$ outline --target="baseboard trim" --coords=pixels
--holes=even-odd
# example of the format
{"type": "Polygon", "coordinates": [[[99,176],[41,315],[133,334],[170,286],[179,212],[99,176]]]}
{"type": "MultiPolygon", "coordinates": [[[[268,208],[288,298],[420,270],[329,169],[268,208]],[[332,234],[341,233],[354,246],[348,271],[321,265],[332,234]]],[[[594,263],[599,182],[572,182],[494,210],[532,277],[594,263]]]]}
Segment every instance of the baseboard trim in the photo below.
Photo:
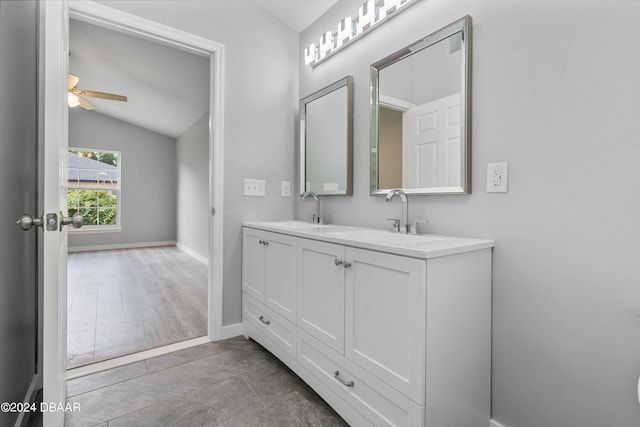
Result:
{"type": "Polygon", "coordinates": [[[178,242],[177,241],[176,246],[177,248],[184,252],[203,264],[208,266],[209,262],[208,258],[198,253],[182,244],[178,242]]]}
{"type": "Polygon", "coordinates": [[[72,247],[68,247],[68,252],[73,253],[95,251],[107,250],[128,249],[151,247],[172,246],[176,246],[176,241],[159,241],[157,242],[124,243],[116,244],[100,245],[78,246],[72,247]]]}
{"type": "Polygon", "coordinates": [[[67,370],[67,380],[69,380],[130,364],[166,354],[176,351],[192,347],[203,344],[209,343],[210,339],[206,336],[175,343],[115,358],[67,370]]]}
{"type": "Polygon", "coordinates": [[[222,327],[222,335],[221,339],[225,339],[232,338],[238,336],[243,335],[243,328],[242,323],[238,323],[234,324],[225,326],[222,327]]]}
{"type": "Polygon", "coordinates": [[[508,427],[504,425],[493,419],[491,419],[490,422],[490,427],[508,427]]]}

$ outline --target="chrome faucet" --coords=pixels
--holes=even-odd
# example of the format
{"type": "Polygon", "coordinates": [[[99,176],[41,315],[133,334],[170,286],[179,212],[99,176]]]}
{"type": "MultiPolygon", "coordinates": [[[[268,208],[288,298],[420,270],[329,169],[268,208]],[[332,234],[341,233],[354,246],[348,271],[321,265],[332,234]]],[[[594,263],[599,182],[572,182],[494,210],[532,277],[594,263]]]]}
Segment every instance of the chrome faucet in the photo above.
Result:
{"type": "Polygon", "coordinates": [[[397,232],[410,233],[411,231],[411,224],[409,223],[408,204],[408,198],[406,194],[403,190],[399,189],[393,189],[388,192],[386,196],[386,202],[391,202],[395,195],[399,196],[402,203],[402,215],[398,224],[394,222],[394,226],[397,232]]]}
{"type": "Polygon", "coordinates": [[[301,196],[303,201],[308,197],[313,197],[315,201],[315,213],[313,214],[311,222],[314,223],[321,223],[320,210],[320,202],[319,198],[317,194],[312,192],[304,192],[301,196]]]}

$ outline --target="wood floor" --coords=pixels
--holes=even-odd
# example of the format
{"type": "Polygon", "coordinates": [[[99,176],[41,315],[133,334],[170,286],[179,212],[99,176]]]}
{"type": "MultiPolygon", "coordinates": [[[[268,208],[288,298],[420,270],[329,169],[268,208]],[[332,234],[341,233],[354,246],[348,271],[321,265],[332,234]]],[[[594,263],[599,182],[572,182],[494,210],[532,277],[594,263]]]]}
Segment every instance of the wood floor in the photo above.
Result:
{"type": "Polygon", "coordinates": [[[206,335],[207,331],[207,267],[187,254],[172,246],[164,247],[72,253],[68,257],[68,291],[67,300],[68,350],[67,367],[71,368],[206,335]]]}

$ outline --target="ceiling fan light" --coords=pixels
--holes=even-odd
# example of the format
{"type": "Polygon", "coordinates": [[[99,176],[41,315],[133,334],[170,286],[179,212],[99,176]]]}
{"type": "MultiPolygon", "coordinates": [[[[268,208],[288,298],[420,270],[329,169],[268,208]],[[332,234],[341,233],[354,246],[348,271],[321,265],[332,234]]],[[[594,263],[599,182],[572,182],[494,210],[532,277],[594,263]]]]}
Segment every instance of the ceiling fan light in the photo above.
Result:
{"type": "Polygon", "coordinates": [[[78,96],[70,92],[68,94],[68,106],[71,108],[76,107],[80,105],[80,101],[78,96]]]}

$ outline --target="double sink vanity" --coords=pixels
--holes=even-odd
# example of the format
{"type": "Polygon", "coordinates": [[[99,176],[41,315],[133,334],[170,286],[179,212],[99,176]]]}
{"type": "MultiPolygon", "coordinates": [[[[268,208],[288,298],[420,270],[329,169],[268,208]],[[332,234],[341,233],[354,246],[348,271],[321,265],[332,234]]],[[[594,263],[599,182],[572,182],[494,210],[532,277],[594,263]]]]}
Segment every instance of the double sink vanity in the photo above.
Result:
{"type": "Polygon", "coordinates": [[[407,235],[383,230],[292,221],[245,222],[243,230],[243,333],[258,342],[279,358],[313,388],[350,424],[356,426],[485,426],[489,424],[490,395],[491,241],[430,235],[407,235]]]}
{"type": "Polygon", "coordinates": [[[402,216],[394,221],[394,231],[323,224],[318,198],[353,195],[353,79],[349,76],[300,100],[300,194],[303,200],[313,196],[317,206],[310,222],[295,221],[245,222],[243,227],[242,308],[244,333],[273,353],[323,397],[351,426],[485,427],[489,425],[491,389],[491,273],[492,241],[415,233],[420,229],[409,222],[408,196],[435,194],[470,194],[470,62],[471,20],[468,16],[371,65],[371,92],[370,196],[386,196],[389,203],[396,195],[402,202],[402,216]]]}

